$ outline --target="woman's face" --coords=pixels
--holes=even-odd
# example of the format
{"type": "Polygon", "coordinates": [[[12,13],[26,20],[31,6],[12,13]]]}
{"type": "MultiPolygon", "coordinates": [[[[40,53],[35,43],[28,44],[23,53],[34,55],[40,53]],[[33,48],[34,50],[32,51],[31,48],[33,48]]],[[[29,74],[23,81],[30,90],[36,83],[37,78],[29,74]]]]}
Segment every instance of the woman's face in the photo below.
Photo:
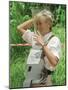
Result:
{"type": "Polygon", "coordinates": [[[50,26],[49,23],[48,19],[46,19],[46,21],[44,16],[41,16],[36,24],[37,26],[37,30],[39,30],[41,32],[48,30],[50,26]]]}

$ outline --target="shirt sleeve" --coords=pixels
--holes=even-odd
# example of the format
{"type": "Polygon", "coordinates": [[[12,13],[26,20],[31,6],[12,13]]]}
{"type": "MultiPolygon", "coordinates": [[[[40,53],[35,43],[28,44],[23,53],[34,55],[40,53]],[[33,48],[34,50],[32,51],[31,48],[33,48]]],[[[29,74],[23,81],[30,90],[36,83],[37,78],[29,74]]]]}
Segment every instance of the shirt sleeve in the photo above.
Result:
{"type": "Polygon", "coordinates": [[[55,36],[56,37],[54,37],[49,41],[48,46],[52,53],[59,59],[60,59],[61,55],[61,44],[59,38],[55,36]]]}
{"type": "Polygon", "coordinates": [[[28,28],[28,30],[26,30],[24,34],[22,36],[23,39],[27,42],[31,44],[32,42],[32,37],[34,33],[35,32],[31,32],[28,28]]]}

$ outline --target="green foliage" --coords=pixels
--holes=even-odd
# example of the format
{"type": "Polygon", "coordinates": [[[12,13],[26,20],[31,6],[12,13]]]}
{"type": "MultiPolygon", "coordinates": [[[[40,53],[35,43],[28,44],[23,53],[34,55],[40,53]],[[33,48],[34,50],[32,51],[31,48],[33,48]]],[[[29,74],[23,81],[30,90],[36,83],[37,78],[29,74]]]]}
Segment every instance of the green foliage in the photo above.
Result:
{"type": "Polygon", "coordinates": [[[19,57],[14,61],[14,63],[10,65],[10,88],[14,88],[21,87],[23,86],[23,82],[25,78],[24,73],[26,66],[25,62],[25,58],[19,57]]]}
{"type": "Polygon", "coordinates": [[[58,37],[60,38],[58,39],[60,39],[62,44],[66,43],[65,42],[65,28],[60,25],[59,27],[58,23],[54,28],[53,26],[53,30],[52,30],[54,34],[58,37]]]}
{"type": "Polygon", "coordinates": [[[59,5],[55,12],[56,16],[55,20],[56,18],[56,23],[59,23],[63,26],[65,26],[65,14],[66,10],[65,12],[65,6],[61,5],[62,6],[59,5]]]}

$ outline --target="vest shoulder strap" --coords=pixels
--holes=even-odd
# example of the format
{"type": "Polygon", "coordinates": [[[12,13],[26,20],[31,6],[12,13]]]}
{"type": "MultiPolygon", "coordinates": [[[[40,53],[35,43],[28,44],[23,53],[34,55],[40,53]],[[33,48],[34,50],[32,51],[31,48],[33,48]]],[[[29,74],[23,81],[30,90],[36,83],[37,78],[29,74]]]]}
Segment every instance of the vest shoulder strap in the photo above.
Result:
{"type": "Polygon", "coordinates": [[[49,42],[55,35],[54,34],[50,36],[46,43],[47,45],[49,42]]]}
{"type": "Polygon", "coordinates": [[[52,35],[51,36],[48,40],[49,42],[52,38],[52,37],[56,36],[54,34],[52,35]]]}

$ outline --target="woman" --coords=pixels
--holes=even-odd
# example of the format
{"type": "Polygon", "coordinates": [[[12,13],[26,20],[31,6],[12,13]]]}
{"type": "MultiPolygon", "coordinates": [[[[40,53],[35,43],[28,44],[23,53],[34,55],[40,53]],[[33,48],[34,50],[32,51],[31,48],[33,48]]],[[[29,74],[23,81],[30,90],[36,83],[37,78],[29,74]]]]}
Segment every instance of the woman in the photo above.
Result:
{"type": "Polygon", "coordinates": [[[44,60],[42,60],[43,64],[43,70],[41,72],[41,78],[38,83],[35,83],[31,86],[36,87],[42,85],[40,84],[45,84],[47,86],[52,85],[51,78],[51,74],[55,69],[56,65],[57,65],[60,58],[61,44],[59,38],[54,35],[53,36],[52,30],[53,16],[51,12],[47,10],[42,10],[42,11],[35,15],[34,18],[30,19],[31,20],[26,21],[23,23],[19,25],[18,25],[17,29],[24,35],[22,36],[25,41],[32,44],[32,48],[36,49],[37,51],[37,48],[42,48],[43,54],[41,58],[39,58],[44,60]],[[31,28],[33,24],[34,26],[35,24],[36,30],[37,33],[31,32],[29,28],[31,28]],[[35,43],[32,42],[35,41],[35,43]]]}

